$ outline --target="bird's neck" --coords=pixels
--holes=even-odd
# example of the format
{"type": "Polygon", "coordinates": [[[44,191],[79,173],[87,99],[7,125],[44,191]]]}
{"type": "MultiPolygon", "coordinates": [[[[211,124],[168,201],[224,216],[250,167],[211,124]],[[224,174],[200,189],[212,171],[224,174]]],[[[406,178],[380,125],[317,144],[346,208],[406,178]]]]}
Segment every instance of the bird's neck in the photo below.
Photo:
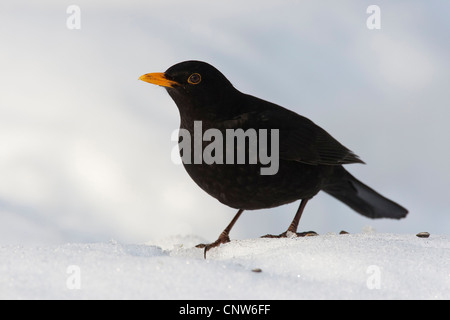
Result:
{"type": "Polygon", "coordinates": [[[174,100],[179,110],[181,121],[180,127],[188,130],[192,132],[195,121],[201,121],[204,130],[217,127],[217,125],[224,121],[232,119],[239,115],[240,110],[239,105],[239,99],[237,99],[238,95],[230,95],[226,96],[222,96],[220,99],[216,99],[213,101],[178,101],[174,98],[174,100]]]}

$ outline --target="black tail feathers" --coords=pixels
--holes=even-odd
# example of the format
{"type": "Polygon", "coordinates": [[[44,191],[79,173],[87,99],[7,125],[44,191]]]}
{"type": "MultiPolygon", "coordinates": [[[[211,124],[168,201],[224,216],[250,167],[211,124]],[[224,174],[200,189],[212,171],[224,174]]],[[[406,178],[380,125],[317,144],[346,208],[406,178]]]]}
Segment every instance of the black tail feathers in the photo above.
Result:
{"type": "Polygon", "coordinates": [[[408,213],[408,210],[396,203],[384,197],[352,176],[344,167],[340,166],[335,168],[335,172],[327,185],[323,190],[324,191],[346,204],[357,212],[365,216],[373,219],[382,218],[400,219],[405,217],[408,213]]]}

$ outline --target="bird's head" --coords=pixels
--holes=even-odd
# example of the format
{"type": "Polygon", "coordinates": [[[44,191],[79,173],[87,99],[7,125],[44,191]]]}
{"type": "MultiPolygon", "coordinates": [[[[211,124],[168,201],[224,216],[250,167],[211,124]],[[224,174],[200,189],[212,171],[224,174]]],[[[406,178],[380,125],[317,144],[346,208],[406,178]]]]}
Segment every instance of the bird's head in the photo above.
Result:
{"type": "Polygon", "coordinates": [[[209,111],[216,106],[220,105],[220,102],[226,100],[230,95],[231,91],[235,90],[230,82],[221,72],[211,65],[207,63],[199,61],[186,61],[174,65],[162,73],[150,73],[142,75],[139,79],[146,82],[165,87],[170,95],[177,105],[181,112],[186,108],[209,108],[209,111]]]}

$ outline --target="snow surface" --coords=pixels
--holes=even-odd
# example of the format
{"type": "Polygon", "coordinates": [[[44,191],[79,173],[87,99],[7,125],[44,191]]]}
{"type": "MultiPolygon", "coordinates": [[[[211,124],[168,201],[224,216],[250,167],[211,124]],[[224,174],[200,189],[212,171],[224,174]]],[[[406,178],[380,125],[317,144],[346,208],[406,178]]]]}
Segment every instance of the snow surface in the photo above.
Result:
{"type": "Polygon", "coordinates": [[[234,240],[208,252],[207,259],[203,259],[203,250],[193,247],[204,240],[194,236],[172,237],[144,244],[124,244],[113,241],[106,243],[71,243],[63,245],[35,246],[0,246],[0,299],[7,299],[450,299],[450,236],[433,235],[425,239],[410,235],[371,233],[341,235],[330,234],[301,238],[234,240]]]}

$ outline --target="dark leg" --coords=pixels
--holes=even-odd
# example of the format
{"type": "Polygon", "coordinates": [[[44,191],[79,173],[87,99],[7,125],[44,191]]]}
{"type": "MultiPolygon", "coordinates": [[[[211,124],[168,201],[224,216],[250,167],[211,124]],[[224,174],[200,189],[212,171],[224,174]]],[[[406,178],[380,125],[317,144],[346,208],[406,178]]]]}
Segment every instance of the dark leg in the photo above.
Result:
{"type": "Polygon", "coordinates": [[[297,235],[298,236],[303,236],[318,235],[313,231],[305,232],[301,233],[297,233],[298,225],[304,209],[309,199],[302,199],[299,207],[294,218],[287,231],[279,235],[271,235],[269,234],[262,237],[265,238],[283,238],[287,237],[289,233],[293,233],[297,235]]]}
{"type": "Polygon", "coordinates": [[[298,225],[305,207],[309,199],[302,199],[299,207],[294,218],[287,231],[285,232],[288,232],[297,233],[298,225]]]}
{"type": "Polygon", "coordinates": [[[200,244],[195,247],[200,248],[204,248],[204,258],[206,259],[206,252],[212,248],[219,246],[221,244],[230,242],[229,233],[236,222],[244,210],[240,209],[230,223],[221,234],[218,239],[214,242],[210,244],[200,244]]]}

